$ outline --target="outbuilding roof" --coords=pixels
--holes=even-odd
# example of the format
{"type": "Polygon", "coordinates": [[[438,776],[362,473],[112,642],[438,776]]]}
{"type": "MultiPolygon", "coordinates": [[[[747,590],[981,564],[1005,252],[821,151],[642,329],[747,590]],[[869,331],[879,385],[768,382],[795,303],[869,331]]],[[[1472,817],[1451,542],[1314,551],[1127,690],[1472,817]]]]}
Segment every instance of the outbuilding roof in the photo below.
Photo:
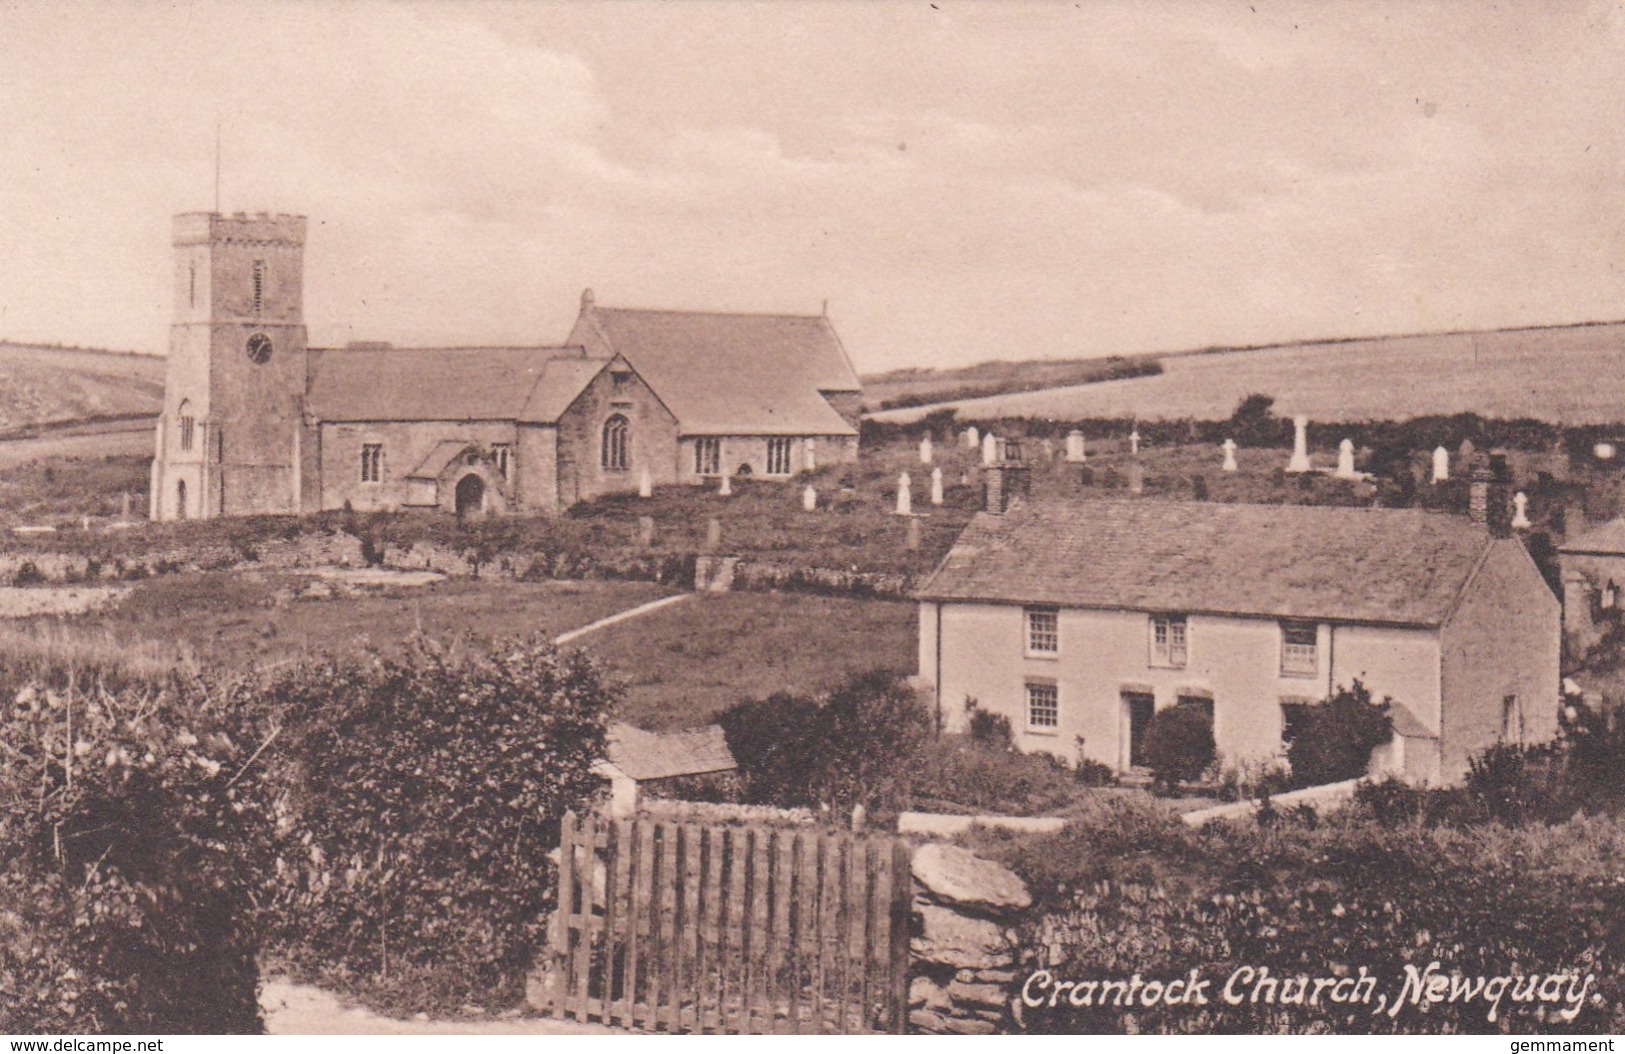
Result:
{"type": "Polygon", "coordinates": [[[1599,555],[1625,555],[1625,518],[1616,518],[1600,525],[1564,543],[1559,547],[1561,552],[1569,553],[1599,555]]]}
{"type": "Polygon", "coordinates": [[[820,393],[857,393],[862,385],[827,317],[629,309],[600,307],[584,294],[582,310],[568,340],[597,353],[623,355],[674,414],[684,435],[853,435],[857,431],[820,393]]]}
{"type": "Polygon", "coordinates": [[[558,418],[609,360],[588,357],[582,348],[528,347],[467,347],[463,348],[371,348],[311,349],[306,411],[321,421],[421,421],[524,420],[550,423],[558,418]]]}
{"type": "Polygon", "coordinates": [[[918,592],[920,599],[980,601],[1158,612],[1233,614],[1276,618],[1435,626],[1443,623],[1494,540],[1482,527],[1458,516],[1415,510],[1180,502],[1067,500],[1019,505],[1004,515],[978,514],[918,592]]]}
{"type": "Polygon", "coordinates": [[[738,764],[728,748],[723,729],[717,725],[667,732],[652,732],[619,722],[608,729],[607,759],[629,777],[639,782],[735,770],[738,764]]]}

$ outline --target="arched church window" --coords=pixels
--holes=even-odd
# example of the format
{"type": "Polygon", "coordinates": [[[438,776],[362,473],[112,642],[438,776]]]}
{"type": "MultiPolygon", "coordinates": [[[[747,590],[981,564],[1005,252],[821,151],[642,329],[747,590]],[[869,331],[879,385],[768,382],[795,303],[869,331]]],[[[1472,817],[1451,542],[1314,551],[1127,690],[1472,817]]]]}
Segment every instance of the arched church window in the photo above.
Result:
{"type": "Polygon", "coordinates": [[[616,413],[608,419],[603,428],[601,465],[606,471],[626,471],[629,467],[629,422],[625,416],[616,413]]]}

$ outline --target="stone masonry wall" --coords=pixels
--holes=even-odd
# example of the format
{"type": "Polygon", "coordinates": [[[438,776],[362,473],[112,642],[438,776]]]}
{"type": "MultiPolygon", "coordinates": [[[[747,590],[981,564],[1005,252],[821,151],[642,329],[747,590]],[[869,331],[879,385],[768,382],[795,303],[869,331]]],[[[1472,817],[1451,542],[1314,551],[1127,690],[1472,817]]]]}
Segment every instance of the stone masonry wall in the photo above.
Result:
{"type": "Polygon", "coordinates": [[[915,851],[914,860],[916,935],[911,942],[909,1000],[909,1030],[922,1033],[982,1035],[1018,1031],[1012,1009],[1019,984],[1015,922],[1033,901],[1022,879],[1004,867],[953,845],[930,843],[915,851]]]}

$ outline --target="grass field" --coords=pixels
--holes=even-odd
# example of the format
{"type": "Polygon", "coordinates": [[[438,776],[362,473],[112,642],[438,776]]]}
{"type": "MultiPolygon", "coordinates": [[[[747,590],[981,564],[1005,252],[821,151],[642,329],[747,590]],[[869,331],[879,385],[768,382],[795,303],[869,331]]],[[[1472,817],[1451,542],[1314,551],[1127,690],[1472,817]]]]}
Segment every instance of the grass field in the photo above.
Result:
{"type": "Polygon", "coordinates": [[[161,408],[166,360],[160,357],[82,349],[44,347],[0,342],[0,433],[55,422],[124,415],[156,414],[161,408]]]}
{"type": "MultiPolygon", "coordinates": [[[[1225,420],[1248,393],[1261,392],[1275,396],[1275,412],[1288,416],[1303,413],[1319,421],[1396,420],[1425,415],[1470,412],[1501,418],[1532,417],[1565,424],[1611,423],[1625,419],[1625,323],[1600,325],[1302,344],[1259,349],[1162,356],[1161,375],[954,402],[964,420],[1025,416],[1056,419],[1131,416],[1147,419],[1225,420]]],[[[924,415],[926,407],[873,414],[882,421],[908,421],[924,415]]]]}
{"type": "MultiPolygon", "coordinates": [[[[326,587],[307,576],[280,573],[218,572],[164,576],[137,583],[118,606],[84,617],[13,620],[6,633],[37,633],[52,641],[75,637],[162,661],[186,661],[242,669],[322,654],[358,654],[369,648],[393,651],[419,629],[433,638],[450,639],[465,634],[476,643],[536,632],[556,635],[672,593],[648,582],[567,582],[523,583],[452,579],[414,588],[391,588],[318,598],[306,594],[326,587]]],[[[597,655],[628,687],[624,718],[653,729],[702,724],[731,703],[780,691],[811,692],[855,671],[885,665],[909,673],[915,662],[915,613],[909,603],[770,593],[704,594],[579,638],[571,644],[597,655]]]]}

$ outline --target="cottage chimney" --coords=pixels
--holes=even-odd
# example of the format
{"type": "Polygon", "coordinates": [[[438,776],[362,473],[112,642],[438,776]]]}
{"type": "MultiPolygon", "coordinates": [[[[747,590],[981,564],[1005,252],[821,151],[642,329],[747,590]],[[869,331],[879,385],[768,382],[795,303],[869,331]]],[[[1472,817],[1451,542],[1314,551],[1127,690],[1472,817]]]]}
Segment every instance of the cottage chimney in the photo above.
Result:
{"type": "Polygon", "coordinates": [[[1496,537],[1510,537],[1512,532],[1511,480],[1507,457],[1504,453],[1497,452],[1490,455],[1489,480],[1486,496],[1486,522],[1491,534],[1496,537]]]}
{"type": "Polygon", "coordinates": [[[1471,521],[1483,525],[1488,522],[1489,494],[1492,477],[1489,466],[1483,463],[1477,463],[1472,466],[1469,489],[1468,515],[1471,521]]]}
{"type": "Polygon", "coordinates": [[[986,467],[984,471],[985,491],[985,510],[990,514],[1001,515],[1016,506],[1025,502],[1029,497],[1031,480],[1029,467],[1024,463],[1012,461],[1000,461],[986,467]]]}

